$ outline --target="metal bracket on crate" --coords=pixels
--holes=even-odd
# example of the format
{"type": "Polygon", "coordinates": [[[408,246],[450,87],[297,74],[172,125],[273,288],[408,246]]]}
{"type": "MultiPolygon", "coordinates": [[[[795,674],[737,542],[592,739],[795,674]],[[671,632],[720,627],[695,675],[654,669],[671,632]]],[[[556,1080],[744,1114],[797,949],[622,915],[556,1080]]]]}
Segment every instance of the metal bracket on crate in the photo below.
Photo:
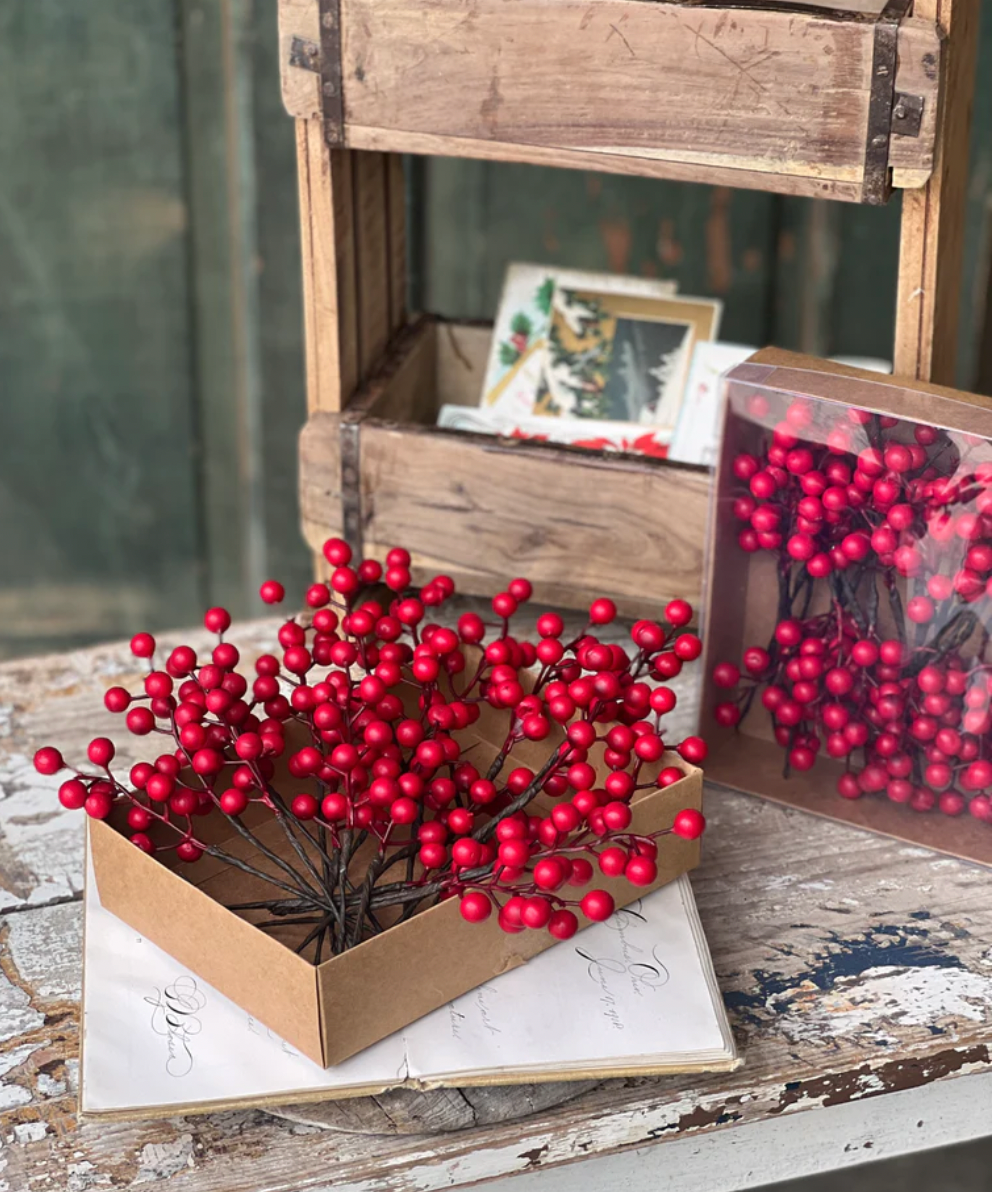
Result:
{"type": "Polygon", "coordinates": [[[320,68],[321,102],[325,140],[329,146],[334,147],[344,143],[344,117],[341,48],[341,0],[319,0],[320,32],[320,68]]]}
{"type": "Polygon", "coordinates": [[[356,558],[361,559],[363,554],[363,522],[360,453],[360,434],[361,422],[364,412],[358,411],[350,413],[346,410],[342,413],[339,426],[341,485],[342,535],[352,548],[356,558]]]}
{"type": "Polygon", "coordinates": [[[911,7],[912,0],[888,0],[874,25],[874,40],[862,196],[862,203],[880,205],[886,202],[891,192],[889,169],[889,145],[892,134],[918,136],[924,100],[917,96],[897,95],[895,88],[899,26],[911,7]]]}
{"type": "Polygon", "coordinates": [[[342,80],[340,0],[319,0],[320,44],[296,35],[291,39],[289,65],[318,74],[320,78],[320,101],[325,140],[330,147],[337,147],[343,144],[344,132],[343,86],[342,80]]]}

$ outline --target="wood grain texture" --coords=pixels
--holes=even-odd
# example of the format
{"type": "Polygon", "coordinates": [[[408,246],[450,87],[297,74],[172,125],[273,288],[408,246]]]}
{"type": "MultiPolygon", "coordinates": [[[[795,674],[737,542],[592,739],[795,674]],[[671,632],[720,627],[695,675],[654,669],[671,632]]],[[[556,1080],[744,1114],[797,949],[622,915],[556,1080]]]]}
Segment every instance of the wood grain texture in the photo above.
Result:
{"type": "MultiPolygon", "coordinates": [[[[461,0],[344,0],[342,7],[342,62],[348,144],[395,150],[478,154],[490,142],[500,159],[533,160],[534,149],[577,154],[595,168],[616,168],[617,158],[633,157],[638,171],[651,172],[651,162],[673,165],[698,180],[715,181],[710,171],[728,169],[801,179],[806,193],[823,194],[822,182],[859,183],[863,173],[873,23],[860,14],[843,19],[818,14],[613,0],[522,0],[508,22],[502,0],[479,0],[467,14],[461,0]],[[435,150],[414,149],[407,137],[436,138],[435,150]]],[[[932,165],[936,82],[921,64],[936,62],[940,50],[932,22],[908,20],[900,31],[900,80],[927,99],[920,137],[891,139],[891,162],[914,184],[926,178],[932,165]]],[[[283,0],[284,101],[294,116],[313,116],[320,110],[315,76],[288,64],[293,31],[312,27],[313,15],[300,0],[283,0]]]]}
{"type": "Polygon", "coordinates": [[[397,154],[388,154],[385,159],[387,215],[387,261],[389,289],[390,330],[394,333],[400,330],[406,323],[408,296],[407,231],[407,191],[406,177],[402,157],[397,154]]]}
{"type": "MultiPolygon", "coordinates": [[[[81,869],[82,841],[77,815],[56,809],[56,781],[35,775],[28,759],[58,721],[69,753],[109,723],[101,692],[134,666],[124,644],[0,667],[0,703],[7,731],[0,741],[1,807],[0,887],[52,892],[51,899],[24,910],[24,899],[5,897],[4,945],[0,961],[0,1094],[5,1142],[3,1177],[13,1192],[43,1185],[80,1192],[133,1185],[177,1192],[384,1192],[432,1192],[519,1173],[540,1173],[565,1163],[686,1141],[701,1144],[715,1130],[790,1119],[797,1112],[851,1104],[863,1112],[894,1091],[924,1089],[949,1077],[992,1072],[988,1035],[992,1029],[992,907],[985,896],[988,871],[743,796],[711,796],[705,858],[692,879],[714,961],[746,1067],[727,1076],[609,1081],[561,1106],[540,1108],[523,1121],[466,1127],[445,1135],[376,1137],[287,1123],[262,1112],[226,1113],[156,1122],[78,1124],[74,1111],[78,1030],[80,918],[77,893],[59,894],[66,864],[81,869]],[[37,845],[45,833],[66,839],[65,855],[37,845]]],[[[278,620],[238,628],[246,652],[273,647],[278,620]]],[[[351,1107],[350,1122],[387,1124],[389,1102],[351,1107]]],[[[682,732],[694,719],[695,691],[682,684],[677,715],[682,732]]],[[[985,1116],[985,1102],[972,1097],[976,1124],[985,1116]]],[[[192,645],[206,647],[207,636],[193,634],[192,645]]],[[[450,1115],[461,1122],[467,1116],[454,1104],[450,1115]]]]}
{"type": "MultiPolygon", "coordinates": [[[[536,599],[580,608],[598,595],[610,595],[627,613],[643,613],[678,594],[697,601],[700,593],[704,528],[710,486],[705,471],[626,457],[611,457],[553,445],[442,431],[369,419],[361,425],[362,501],[366,549],[374,554],[402,542],[411,551],[418,574],[451,573],[466,592],[491,592],[508,574],[522,572],[534,583],[536,599]]],[[[339,424],[335,415],[314,415],[301,435],[301,510],[305,536],[314,550],[341,528],[339,424]]]]}
{"type": "Polygon", "coordinates": [[[355,151],[350,154],[353,197],[356,285],[358,308],[359,377],[363,381],[370,376],[379,364],[392,330],[390,239],[391,214],[389,204],[387,154],[355,151]]]}
{"type": "Polygon", "coordinates": [[[831,199],[848,202],[860,202],[861,180],[842,180],[713,164],[705,166],[677,161],[604,153],[591,156],[587,151],[526,145],[509,142],[448,137],[427,133],[390,132],[378,129],[349,126],[346,130],[347,143],[354,148],[410,153],[436,157],[455,157],[496,162],[508,162],[682,182],[699,182],[740,189],[768,191],[785,195],[831,199]]]}
{"type": "Polygon", "coordinates": [[[308,405],[311,410],[340,410],[359,384],[360,372],[355,214],[352,174],[352,156],[349,151],[328,149],[320,120],[297,121],[297,156],[298,160],[308,405]]]}
{"type": "Polygon", "coordinates": [[[924,187],[904,193],[897,298],[894,373],[952,385],[955,378],[960,290],[973,84],[978,38],[979,0],[916,0],[914,12],[937,22],[944,35],[942,100],[934,171],[924,187]]]}

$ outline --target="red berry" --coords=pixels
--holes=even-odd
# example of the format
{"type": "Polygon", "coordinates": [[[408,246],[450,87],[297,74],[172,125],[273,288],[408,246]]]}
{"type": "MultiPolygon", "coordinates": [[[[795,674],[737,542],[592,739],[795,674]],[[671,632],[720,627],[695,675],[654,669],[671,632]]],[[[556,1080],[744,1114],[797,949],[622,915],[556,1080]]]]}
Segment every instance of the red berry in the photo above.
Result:
{"type": "Polygon", "coordinates": [[[613,914],[615,907],[614,899],[608,892],[601,890],[594,890],[587,893],[582,899],[580,905],[583,914],[590,920],[594,922],[604,921],[613,914]]]}
{"type": "Polygon", "coordinates": [[[459,907],[462,918],[471,923],[477,923],[485,921],[492,915],[492,904],[490,900],[483,892],[471,891],[460,897],[459,907]]]}
{"type": "Polygon", "coordinates": [[[83,782],[78,779],[69,779],[59,787],[58,797],[61,804],[66,808],[72,810],[78,810],[85,805],[88,792],[83,782]]]}
{"type": "Polygon", "coordinates": [[[94,789],[85,800],[85,811],[91,818],[103,820],[108,817],[112,809],[114,800],[112,794],[103,790],[94,789]]]}
{"type": "Polygon", "coordinates": [[[105,707],[110,711],[116,713],[124,711],[129,705],[131,701],[130,693],[124,688],[119,686],[109,688],[105,693],[104,698],[105,707]]]}
{"type": "Polygon", "coordinates": [[[102,767],[108,766],[115,756],[115,746],[108,738],[100,737],[92,740],[88,746],[87,753],[90,761],[95,765],[102,767]]]}
{"type": "Polygon", "coordinates": [[[282,584],[274,580],[266,580],[260,587],[259,594],[263,602],[267,604],[280,604],[285,597],[285,590],[282,584]]]}
{"type": "Polygon", "coordinates": [[[547,924],[547,929],[552,936],[559,940],[566,940],[575,935],[578,929],[578,920],[574,913],[566,909],[559,909],[552,914],[547,924]]]}
{"type": "Polygon", "coordinates": [[[35,753],[33,761],[35,770],[40,774],[47,776],[55,775],[66,766],[60,752],[53,747],[43,747],[35,753]]]}
{"type": "Polygon", "coordinates": [[[130,709],[126,717],[126,724],[129,731],[135,735],[147,735],[155,728],[155,717],[147,707],[141,706],[130,709]]]}
{"type": "Polygon", "coordinates": [[[624,849],[616,846],[606,848],[600,853],[598,859],[599,868],[606,877],[615,877],[623,873],[627,862],[627,855],[624,849]]]}
{"type": "Polygon", "coordinates": [[[533,875],[535,884],[541,889],[552,891],[557,890],[565,882],[566,872],[561,862],[554,858],[543,858],[534,866],[533,875]]]}
{"type": "Polygon", "coordinates": [[[226,815],[235,816],[242,814],[247,808],[249,801],[247,795],[239,789],[231,788],[223,793],[220,797],[220,808],[226,815]]]}
{"type": "Polygon", "coordinates": [[[351,547],[343,540],[339,538],[331,538],[324,542],[322,549],[323,556],[332,567],[339,567],[349,564],[353,558],[351,547]]]}
{"type": "Polygon", "coordinates": [[[227,610],[221,607],[215,607],[208,610],[204,616],[204,624],[206,629],[213,633],[223,633],[231,626],[231,615],[227,610]]]}
{"type": "Polygon", "coordinates": [[[592,624],[603,625],[613,621],[618,613],[615,603],[607,598],[598,598],[592,602],[589,612],[589,619],[592,624]]]}
{"type": "Polygon", "coordinates": [[[298,819],[307,820],[315,818],[319,810],[319,805],[317,799],[309,793],[302,793],[295,796],[290,804],[292,812],[298,819]]]}
{"type": "Polygon", "coordinates": [[[695,765],[700,765],[706,758],[708,751],[706,744],[701,738],[694,736],[685,739],[678,747],[678,752],[683,759],[695,765]]]}
{"type": "Polygon", "coordinates": [[[683,627],[691,623],[693,616],[693,609],[689,603],[681,599],[675,599],[668,603],[664,611],[665,620],[674,627],[683,627]]]}
{"type": "Polygon", "coordinates": [[[637,886],[649,886],[657,880],[658,874],[657,864],[653,859],[643,856],[634,856],[627,862],[624,873],[628,881],[637,886]]]}
{"type": "Polygon", "coordinates": [[[676,640],[673,647],[674,652],[681,661],[692,661],[699,657],[702,651],[702,643],[696,634],[686,633],[680,635],[676,640]]]}
{"type": "Polygon", "coordinates": [[[632,814],[630,808],[627,804],[619,801],[612,801],[602,808],[603,821],[609,829],[617,832],[624,831],[631,824],[632,814]]]}
{"type": "Polygon", "coordinates": [[[131,651],[136,657],[145,658],[150,658],[154,654],[156,645],[154,637],[148,633],[143,632],[137,634],[132,637],[130,645],[131,651]]]}
{"type": "Polygon", "coordinates": [[[502,592],[493,597],[492,602],[492,607],[495,614],[500,617],[506,619],[511,617],[516,613],[518,606],[517,602],[512,595],[507,592],[502,592]]]}
{"type": "Polygon", "coordinates": [[[673,833],[685,839],[692,840],[699,838],[705,829],[706,824],[705,817],[698,810],[691,808],[686,808],[677,813],[674,820],[672,829],[673,833]]]}

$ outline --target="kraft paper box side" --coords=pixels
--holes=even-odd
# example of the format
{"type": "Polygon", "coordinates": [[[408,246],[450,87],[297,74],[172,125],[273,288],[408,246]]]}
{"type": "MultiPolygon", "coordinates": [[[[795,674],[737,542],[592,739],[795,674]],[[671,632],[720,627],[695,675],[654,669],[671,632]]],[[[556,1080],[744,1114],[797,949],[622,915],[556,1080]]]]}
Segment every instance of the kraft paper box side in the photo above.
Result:
{"type": "MultiPolygon", "coordinates": [[[[424,911],[347,952],[322,964],[317,971],[323,1030],[323,1049],[326,1065],[339,1062],[463,994],[557,944],[546,931],[525,931],[511,936],[500,929],[494,915],[483,924],[469,924],[461,918],[456,898],[424,911]]],[[[633,802],[632,832],[645,834],[670,826],[679,809],[702,806],[702,772],[692,768],[683,780],[666,788],[647,792],[633,802]]],[[[699,863],[700,844],[673,836],[664,838],[658,853],[659,876],[650,888],[636,887],[623,879],[607,879],[597,872],[589,886],[609,890],[619,908],[670,882],[699,863]]],[[[671,764],[677,759],[667,754],[660,764],[671,764]]],[[[570,894],[580,898],[585,890],[573,890],[570,894]]]]}
{"type": "Polygon", "coordinates": [[[262,1022],[303,1053],[318,1059],[321,1055],[318,992],[314,966],[231,911],[192,884],[136,847],[125,837],[100,820],[88,823],[95,876],[101,902],[107,909],[262,1022]]]}

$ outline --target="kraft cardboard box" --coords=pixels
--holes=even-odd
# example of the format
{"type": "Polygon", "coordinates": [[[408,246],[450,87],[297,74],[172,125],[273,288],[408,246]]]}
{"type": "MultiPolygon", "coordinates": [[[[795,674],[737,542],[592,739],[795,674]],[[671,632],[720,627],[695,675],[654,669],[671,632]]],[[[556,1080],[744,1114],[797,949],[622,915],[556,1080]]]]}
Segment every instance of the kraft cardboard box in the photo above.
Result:
{"type": "MultiPolygon", "coordinates": [[[[113,821],[89,823],[93,863],[100,900],[105,907],[304,1054],[328,1068],[557,943],[546,931],[501,932],[494,916],[480,925],[463,921],[456,898],[444,901],[318,965],[293,951],[308,929],[284,929],[278,940],[252,923],[253,912],[235,913],[225,905],[275,897],[279,892],[268,884],[207,855],[192,865],[159,860],[134,847],[113,821]]],[[[666,766],[678,766],[686,777],[666,788],[638,792],[632,801],[632,833],[647,834],[669,828],[682,807],[702,808],[702,772],[669,752],[657,763],[640,771],[647,782],[666,766]]],[[[659,841],[658,878],[650,890],[664,885],[698,864],[701,843],[670,835],[659,841]]],[[[210,816],[202,823],[215,833],[210,841],[262,869],[272,865],[225,821],[210,816]]],[[[246,821],[265,846],[290,861],[295,859],[278,824],[252,805],[246,821]]],[[[474,729],[483,759],[495,757],[503,738],[496,717],[484,713],[474,729]]],[[[620,908],[650,892],[620,879],[606,879],[597,873],[590,886],[608,889],[620,908]]],[[[528,750],[514,749],[512,765],[528,764],[528,750]]],[[[553,745],[527,743],[544,761],[553,745]]]]}

